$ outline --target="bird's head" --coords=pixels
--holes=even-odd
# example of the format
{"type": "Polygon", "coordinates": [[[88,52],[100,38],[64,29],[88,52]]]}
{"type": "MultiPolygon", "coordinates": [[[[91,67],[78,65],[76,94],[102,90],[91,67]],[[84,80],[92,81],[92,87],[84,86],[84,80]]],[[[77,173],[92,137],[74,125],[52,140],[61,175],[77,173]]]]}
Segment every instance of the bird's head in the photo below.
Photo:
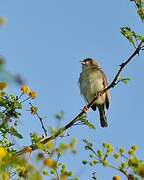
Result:
{"type": "Polygon", "coordinates": [[[98,63],[92,59],[91,58],[87,58],[79,62],[82,64],[82,68],[85,69],[94,68],[98,68],[99,70],[100,67],[98,63]]]}

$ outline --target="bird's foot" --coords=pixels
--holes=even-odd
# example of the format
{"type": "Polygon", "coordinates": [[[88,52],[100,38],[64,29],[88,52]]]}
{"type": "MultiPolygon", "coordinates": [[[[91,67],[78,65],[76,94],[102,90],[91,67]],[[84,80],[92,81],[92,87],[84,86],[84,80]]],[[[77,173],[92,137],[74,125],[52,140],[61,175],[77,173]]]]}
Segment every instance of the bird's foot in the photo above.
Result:
{"type": "Polygon", "coordinates": [[[83,110],[81,110],[85,113],[87,113],[89,109],[87,106],[84,106],[83,110]]]}
{"type": "Polygon", "coordinates": [[[102,96],[102,92],[98,92],[94,95],[97,97],[98,97],[102,96]]]}

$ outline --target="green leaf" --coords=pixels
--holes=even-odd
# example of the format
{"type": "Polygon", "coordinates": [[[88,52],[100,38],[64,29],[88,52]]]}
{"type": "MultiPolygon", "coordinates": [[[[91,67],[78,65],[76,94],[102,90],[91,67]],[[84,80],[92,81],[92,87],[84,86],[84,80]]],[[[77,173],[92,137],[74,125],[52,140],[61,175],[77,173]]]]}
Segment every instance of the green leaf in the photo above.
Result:
{"type": "Polygon", "coordinates": [[[43,170],[42,174],[43,172],[43,175],[48,176],[49,176],[49,174],[47,170],[43,170]]]}
{"type": "Polygon", "coordinates": [[[5,113],[1,112],[0,113],[0,119],[4,119],[5,117],[5,113]]]}
{"type": "Polygon", "coordinates": [[[24,138],[23,137],[16,129],[17,128],[12,127],[10,130],[11,134],[12,135],[20,139],[24,138]]]}
{"type": "Polygon", "coordinates": [[[144,20],[144,8],[138,8],[137,12],[142,21],[144,20]]]}
{"type": "Polygon", "coordinates": [[[91,129],[96,129],[96,127],[89,121],[87,119],[86,115],[84,115],[79,118],[79,119],[83,124],[87,126],[91,129]]]}
{"type": "Polygon", "coordinates": [[[93,145],[94,144],[89,141],[85,139],[83,139],[83,142],[86,144],[85,149],[93,148],[92,147],[93,145]]]}
{"type": "Polygon", "coordinates": [[[142,21],[144,20],[144,8],[143,4],[144,4],[143,0],[129,0],[132,1],[135,3],[137,10],[137,12],[142,21]]]}
{"type": "Polygon", "coordinates": [[[39,143],[42,138],[37,134],[35,133],[30,133],[32,144],[35,144],[39,143]]]}
{"type": "Polygon", "coordinates": [[[142,41],[143,40],[144,42],[144,37],[140,35],[137,34],[136,36],[137,40],[142,41]]]}
{"type": "Polygon", "coordinates": [[[82,164],[86,165],[84,164],[87,164],[87,162],[88,161],[84,160],[83,159],[82,164]]]}
{"type": "Polygon", "coordinates": [[[124,83],[125,84],[129,84],[127,83],[131,80],[128,76],[127,78],[118,78],[118,81],[124,83]]]}
{"type": "Polygon", "coordinates": [[[127,38],[130,43],[135,47],[136,47],[135,41],[135,37],[136,35],[134,31],[132,31],[130,27],[124,27],[120,28],[121,30],[121,34],[126,38],[127,38]]]}
{"type": "Polygon", "coordinates": [[[142,41],[144,41],[144,37],[139,34],[138,34],[133,31],[132,31],[130,27],[122,27],[121,29],[121,33],[126,39],[127,37],[127,39],[136,49],[137,45],[138,44],[142,41]]]}

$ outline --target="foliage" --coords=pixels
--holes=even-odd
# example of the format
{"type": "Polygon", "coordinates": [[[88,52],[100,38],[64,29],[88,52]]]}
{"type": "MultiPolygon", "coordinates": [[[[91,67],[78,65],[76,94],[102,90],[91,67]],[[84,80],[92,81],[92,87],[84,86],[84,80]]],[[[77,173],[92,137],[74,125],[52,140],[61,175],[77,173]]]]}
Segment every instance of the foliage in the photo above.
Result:
{"type": "Polygon", "coordinates": [[[122,36],[123,34],[125,38],[127,38],[130,43],[136,48],[138,43],[143,40],[144,40],[144,37],[138,34],[133,31],[132,31],[130,27],[122,27],[121,30],[122,36]]]}
{"type": "MultiPolygon", "coordinates": [[[[83,160],[82,164],[83,163],[85,165],[87,164],[91,166],[96,166],[99,164],[100,164],[104,167],[108,167],[120,172],[126,176],[126,178],[135,180],[137,179],[144,178],[144,161],[137,158],[136,152],[138,149],[139,148],[135,145],[131,146],[131,148],[130,149],[126,151],[125,148],[122,147],[118,149],[113,147],[111,144],[107,143],[103,143],[102,147],[104,148],[95,150],[94,145],[90,142],[87,140],[83,140],[85,144],[85,148],[88,152],[89,154],[90,160],[83,160]]],[[[118,178],[113,178],[116,179],[118,178]]]]}
{"type": "Polygon", "coordinates": [[[142,21],[143,23],[144,19],[144,5],[143,7],[144,3],[143,0],[129,0],[132,1],[135,3],[138,15],[142,21]]]}
{"type": "MultiPolygon", "coordinates": [[[[27,86],[23,85],[20,90],[22,90],[20,94],[16,96],[11,94],[7,94],[5,90],[6,86],[6,83],[2,82],[0,84],[0,108],[1,106],[0,113],[0,130],[1,134],[0,145],[0,158],[1,164],[0,168],[1,174],[0,179],[7,179],[16,177],[22,178],[20,177],[31,179],[36,179],[33,177],[37,177],[37,179],[42,179],[42,175],[50,176],[55,177],[62,179],[72,176],[74,174],[66,169],[66,164],[60,162],[60,158],[65,152],[70,151],[73,153],[76,153],[75,147],[76,145],[76,139],[73,137],[69,143],[61,143],[57,144],[55,140],[50,142],[46,144],[42,144],[40,141],[45,136],[41,136],[35,133],[30,133],[32,145],[37,145],[38,148],[37,161],[41,162],[42,166],[44,166],[42,172],[36,170],[36,168],[31,164],[23,157],[19,156],[22,153],[15,155],[16,149],[14,148],[14,144],[11,143],[10,136],[20,139],[24,137],[21,134],[18,129],[18,125],[22,114],[20,112],[23,108],[25,102],[29,102],[29,110],[31,114],[37,116],[40,121],[43,129],[47,134],[47,131],[44,126],[43,122],[43,118],[38,114],[38,108],[28,101],[34,100],[37,96],[37,92],[33,91],[27,86]]],[[[64,116],[63,111],[55,115],[57,121],[61,122],[64,116]]],[[[32,150],[30,147],[24,147],[22,154],[31,154],[32,150]]],[[[49,135],[55,133],[59,127],[55,128],[50,127],[49,130],[49,135]]],[[[64,132],[63,135],[64,137],[64,132]]],[[[59,124],[60,127],[60,123],[59,124]]]]}

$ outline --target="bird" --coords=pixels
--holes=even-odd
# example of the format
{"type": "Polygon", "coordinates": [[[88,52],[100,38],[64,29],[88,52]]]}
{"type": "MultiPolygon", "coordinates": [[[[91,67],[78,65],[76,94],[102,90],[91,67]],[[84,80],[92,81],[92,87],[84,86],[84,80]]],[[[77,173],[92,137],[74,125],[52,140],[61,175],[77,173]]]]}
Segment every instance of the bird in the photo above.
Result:
{"type": "Polygon", "coordinates": [[[109,90],[108,90],[102,94],[99,93],[108,87],[108,81],[106,76],[99,64],[94,60],[91,58],[87,58],[79,62],[82,64],[82,71],[80,74],[79,80],[80,90],[81,95],[82,95],[87,103],[90,103],[96,96],[97,95],[98,97],[91,107],[93,111],[99,110],[100,121],[101,127],[107,127],[108,125],[105,109],[108,109],[110,104],[109,90]]]}

